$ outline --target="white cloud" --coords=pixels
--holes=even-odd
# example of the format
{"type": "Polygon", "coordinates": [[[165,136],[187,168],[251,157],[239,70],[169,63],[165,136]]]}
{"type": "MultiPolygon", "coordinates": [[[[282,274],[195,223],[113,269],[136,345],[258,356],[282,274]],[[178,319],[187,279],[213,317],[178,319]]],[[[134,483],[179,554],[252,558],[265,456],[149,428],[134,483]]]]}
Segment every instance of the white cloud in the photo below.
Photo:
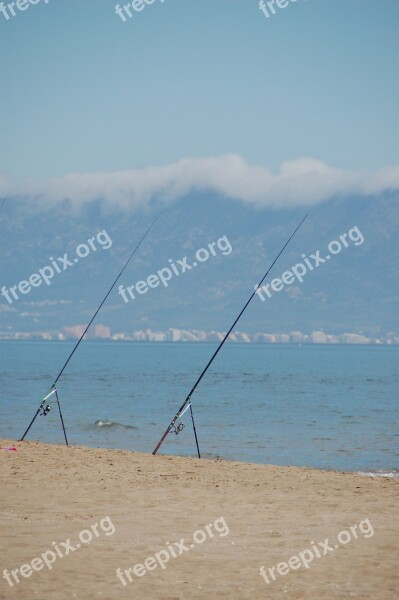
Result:
{"type": "Polygon", "coordinates": [[[16,312],[16,309],[7,305],[1,304],[0,305],[0,313],[3,312],[16,312]]]}
{"type": "Polygon", "coordinates": [[[151,167],[119,172],[98,172],[67,175],[57,179],[14,181],[0,176],[0,193],[31,197],[48,202],[67,200],[77,205],[99,199],[107,204],[133,208],[145,205],[152,201],[161,202],[171,202],[194,190],[215,191],[225,196],[261,206],[300,206],[317,204],[334,196],[375,195],[388,191],[399,190],[399,166],[387,167],[375,171],[353,172],[335,169],[315,159],[303,158],[282,163],[278,172],[274,173],[265,167],[246,164],[244,159],[236,155],[228,155],[215,158],[184,159],[176,163],[160,167],[151,167]]]}
{"type": "Polygon", "coordinates": [[[42,300],[44,301],[24,302],[19,303],[26,306],[30,306],[40,308],[46,306],[52,306],[70,304],[72,303],[72,301],[66,300],[42,300]]]}

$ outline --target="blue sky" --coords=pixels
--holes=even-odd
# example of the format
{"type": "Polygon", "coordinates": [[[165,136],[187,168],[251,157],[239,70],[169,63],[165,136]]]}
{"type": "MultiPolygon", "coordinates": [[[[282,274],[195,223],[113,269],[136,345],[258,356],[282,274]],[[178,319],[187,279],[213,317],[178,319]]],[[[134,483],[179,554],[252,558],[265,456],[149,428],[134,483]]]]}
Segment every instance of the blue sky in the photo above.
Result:
{"type": "Polygon", "coordinates": [[[158,0],[124,24],[115,14],[115,0],[51,0],[47,6],[43,1],[7,21],[0,13],[1,90],[0,99],[0,172],[16,179],[61,177],[69,173],[108,172],[167,165],[183,159],[237,154],[250,164],[276,170],[281,162],[309,156],[338,169],[359,171],[399,165],[398,124],[399,88],[398,68],[399,48],[399,2],[395,0],[297,0],[267,20],[258,7],[258,0],[166,0],[163,4],[158,0]]]}

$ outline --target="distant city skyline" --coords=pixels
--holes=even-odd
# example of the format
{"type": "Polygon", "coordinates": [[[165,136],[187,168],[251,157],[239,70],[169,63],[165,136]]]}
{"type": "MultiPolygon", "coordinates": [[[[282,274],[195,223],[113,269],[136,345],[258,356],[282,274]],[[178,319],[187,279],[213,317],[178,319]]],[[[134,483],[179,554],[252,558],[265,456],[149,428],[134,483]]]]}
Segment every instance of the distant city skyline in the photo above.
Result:
{"type": "MultiPolygon", "coordinates": [[[[366,336],[358,332],[347,332],[340,334],[330,334],[320,330],[311,332],[307,334],[300,331],[282,332],[262,332],[248,333],[240,331],[235,331],[230,334],[228,341],[232,343],[291,344],[318,344],[399,345],[399,335],[391,334],[375,337],[366,336]]],[[[202,330],[170,328],[166,331],[154,331],[149,328],[133,331],[132,333],[120,332],[112,333],[110,327],[100,324],[95,326],[87,335],[87,339],[92,341],[139,342],[163,343],[167,342],[178,343],[219,343],[226,333],[222,331],[211,331],[207,332],[202,330]]],[[[86,326],[81,324],[63,328],[60,332],[43,331],[31,332],[0,332],[0,340],[28,340],[61,341],[75,340],[79,339],[86,326]]]]}

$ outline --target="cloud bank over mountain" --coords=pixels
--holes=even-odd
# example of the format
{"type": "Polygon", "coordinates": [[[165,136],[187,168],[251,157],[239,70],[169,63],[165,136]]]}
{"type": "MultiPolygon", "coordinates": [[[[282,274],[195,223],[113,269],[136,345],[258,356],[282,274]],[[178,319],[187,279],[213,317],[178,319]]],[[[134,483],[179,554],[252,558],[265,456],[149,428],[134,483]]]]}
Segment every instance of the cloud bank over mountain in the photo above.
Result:
{"type": "Polygon", "coordinates": [[[366,197],[399,190],[399,166],[392,166],[372,171],[357,172],[338,170],[316,159],[302,158],[282,163],[278,172],[274,173],[266,167],[248,164],[241,156],[231,154],[219,157],[184,159],[170,165],[149,167],[125,171],[82,173],[70,174],[57,179],[37,180],[13,180],[4,174],[0,176],[0,194],[19,197],[36,199],[43,203],[68,201],[78,207],[99,199],[103,204],[124,209],[139,209],[153,203],[168,204],[194,191],[207,191],[215,192],[226,198],[234,199],[263,208],[286,208],[315,205],[332,198],[354,196],[366,197]]]}

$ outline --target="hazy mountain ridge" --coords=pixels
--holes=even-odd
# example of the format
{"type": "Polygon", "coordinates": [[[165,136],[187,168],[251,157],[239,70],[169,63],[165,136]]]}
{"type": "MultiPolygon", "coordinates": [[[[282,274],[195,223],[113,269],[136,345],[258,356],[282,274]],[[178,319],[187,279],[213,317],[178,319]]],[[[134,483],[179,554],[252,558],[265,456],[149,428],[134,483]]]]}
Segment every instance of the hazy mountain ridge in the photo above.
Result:
{"type": "MultiPolygon", "coordinates": [[[[0,331],[23,331],[52,330],[87,322],[109,287],[127,256],[154,215],[160,212],[159,220],[122,277],[121,282],[125,288],[169,265],[168,259],[178,260],[186,256],[192,262],[195,251],[226,235],[234,250],[225,257],[219,252],[204,263],[171,280],[167,288],[160,286],[126,304],[115,289],[96,321],[111,327],[112,332],[129,332],[145,327],[166,329],[170,327],[225,330],[305,212],[305,209],[262,210],[212,194],[197,192],[161,210],[155,207],[140,214],[125,212],[94,202],[81,210],[70,209],[66,203],[47,207],[39,204],[8,200],[0,216],[1,240],[0,286],[10,288],[50,263],[49,257],[75,256],[75,247],[105,229],[112,240],[111,248],[104,250],[100,248],[53,278],[50,286],[42,285],[10,304],[3,295],[0,299],[0,331]],[[52,303],[40,306],[45,301],[52,303]]],[[[361,331],[367,334],[395,331],[399,283],[397,274],[399,209],[398,196],[386,195],[378,198],[333,199],[311,209],[309,217],[273,270],[268,280],[278,277],[286,270],[319,249],[321,256],[325,255],[328,243],[357,225],[364,237],[364,243],[344,249],[329,261],[305,276],[302,284],[294,284],[263,302],[257,296],[243,318],[241,329],[247,331],[307,331],[323,329],[330,332],[361,331]]]]}

